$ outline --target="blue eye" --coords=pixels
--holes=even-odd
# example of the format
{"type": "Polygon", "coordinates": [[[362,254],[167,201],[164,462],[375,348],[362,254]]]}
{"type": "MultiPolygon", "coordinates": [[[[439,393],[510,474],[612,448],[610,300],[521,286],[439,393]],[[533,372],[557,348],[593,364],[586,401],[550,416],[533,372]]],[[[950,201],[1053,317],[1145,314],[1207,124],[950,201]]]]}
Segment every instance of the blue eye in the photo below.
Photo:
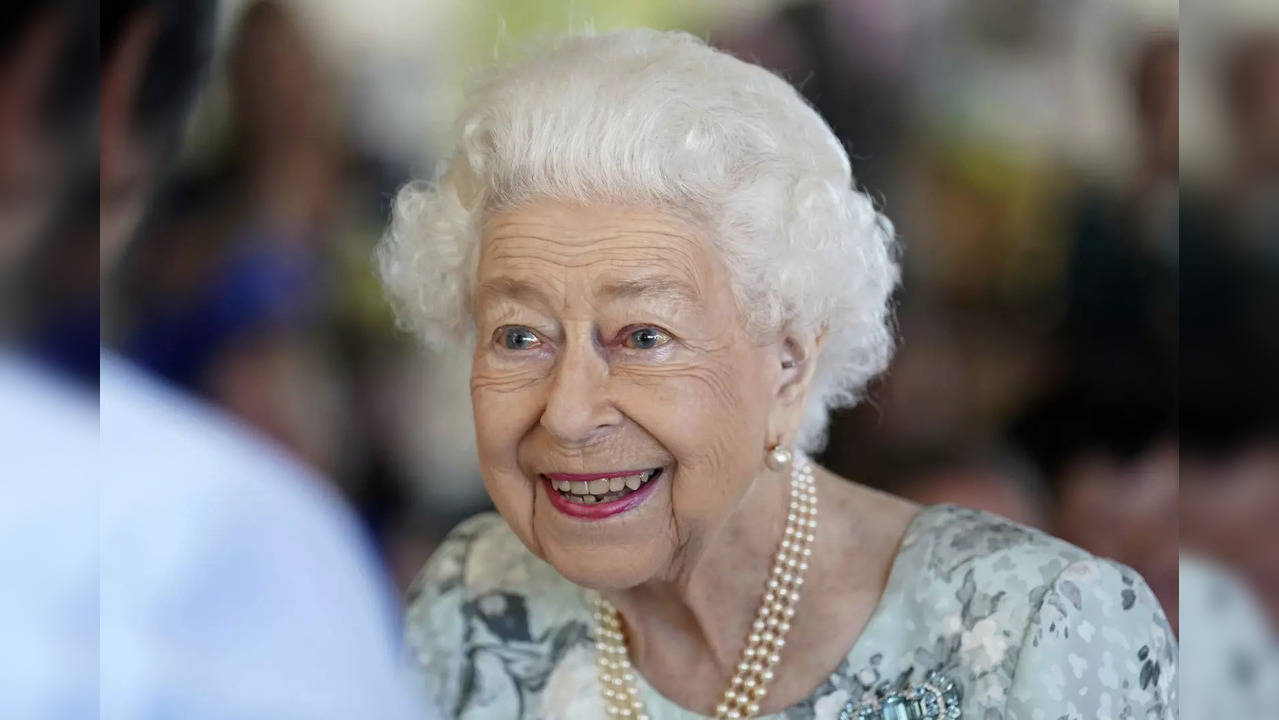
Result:
{"type": "Polygon", "coordinates": [[[536,345],[540,342],[537,336],[532,332],[526,328],[518,327],[509,327],[499,330],[500,335],[499,340],[503,347],[510,350],[523,350],[528,349],[536,345]]]}
{"type": "Polygon", "coordinates": [[[668,335],[662,331],[651,327],[644,327],[636,330],[628,335],[625,344],[628,347],[636,349],[652,349],[660,346],[666,343],[670,339],[668,335]]]}

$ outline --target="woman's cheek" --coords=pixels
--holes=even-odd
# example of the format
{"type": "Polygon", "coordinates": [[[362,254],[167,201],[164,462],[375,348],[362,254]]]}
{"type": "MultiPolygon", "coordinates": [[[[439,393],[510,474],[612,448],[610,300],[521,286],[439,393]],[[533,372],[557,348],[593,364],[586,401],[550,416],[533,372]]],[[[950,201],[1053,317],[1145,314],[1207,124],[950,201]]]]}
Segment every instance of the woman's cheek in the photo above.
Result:
{"type": "Polygon", "coordinates": [[[540,416],[536,399],[538,391],[537,377],[515,377],[508,373],[486,374],[482,372],[472,372],[472,396],[479,463],[485,487],[496,508],[513,530],[536,555],[541,557],[541,549],[533,532],[532,523],[536,484],[526,477],[519,464],[519,447],[540,416]]]}
{"type": "Polygon", "coordinates": [[[706,419],[718,419],[722,422],[743,413],[741,384],[745,379],[734,364],[717,357],[699,357],[691,360],[678,359],[644,365],[634,364],[614,371],[614,379],[622,379],[635,389],[634,398],[635,402],[646,402],[662,409],[662,416],[669,418],[668,422],[676,426],[685,421],[702,426],[706,419]]]}
{"type": "MultiPolygon", "coordinates": [[[[629,373],[633,391],[628,393],[624,409],[673,455],[680,466],[680,475],[709,490],[709,483],[742,475],[748,465],[743,457],[754,443],[754,435],[763,433],[760,412],[743,404],[744,394],[738,390],[739,379],[732,365],[724,363],[697,363],[629,373]]],[[[706,494],[708,502],[717,502],[734,490],[729,487],[718,487],[706,494]]]]}
{"type": "Polygon", "coordinates": [[[540,413],[538,397],[542,374],[531,368],[513,372],[493,369],[478,359],[471,376],[471,394],[478,447],[480,451],[482,468],[488,470],[491,465],[516,466],[520,441],[536,423],[540,413]]]}

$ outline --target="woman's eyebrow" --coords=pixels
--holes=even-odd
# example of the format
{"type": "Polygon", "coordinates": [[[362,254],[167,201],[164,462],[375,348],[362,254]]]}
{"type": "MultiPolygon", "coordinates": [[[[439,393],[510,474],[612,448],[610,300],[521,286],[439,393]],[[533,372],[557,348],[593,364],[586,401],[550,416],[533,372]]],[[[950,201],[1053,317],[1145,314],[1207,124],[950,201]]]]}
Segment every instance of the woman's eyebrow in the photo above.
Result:
{"type": "MultiPolygon", "coordinates": [[[[699,304],[703,296],[696,287],[684,281],[662,275],[606,281],[595,289],[597,299],[608,302],[620,300],[649,299],[663,300],[686,304],[699,304]]],[[[477,287],[475,297],[477,303],[482,301],[503,298],[529,305],[551,306],[550,297],[539,284],[508,276],[500,276],[483,280],[477,287]]]]}
{"type": "Polygon", "coordinates": [[[475,296],[477,300],[492,296],[508,298],[518,301],[536,304],[549,304],[549,299],[546,293],[540,287],[533,283],[515,278],[502,276],[483,280],[477,288],[475,296]]]}
{"type": "Polygon", "coordinates": [[[651,298],[670,300],[691,304],[699,303],[702,295],[695,287],[683,281],[665,276],[651,276],[639,278],[606,282],[597,289],[597,296],[604,300],[651,298]]]}

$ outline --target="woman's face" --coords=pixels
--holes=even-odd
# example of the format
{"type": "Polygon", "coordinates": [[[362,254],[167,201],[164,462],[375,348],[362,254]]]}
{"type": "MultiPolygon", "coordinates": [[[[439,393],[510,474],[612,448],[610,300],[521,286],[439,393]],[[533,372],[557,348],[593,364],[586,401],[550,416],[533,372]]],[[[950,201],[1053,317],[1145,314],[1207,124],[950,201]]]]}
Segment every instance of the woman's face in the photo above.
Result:
{"type": "Polygon", "coordinates": [[[762,472],[766,447],[780,432],[791,438],[795,402],[778,400],[785,343],[748,332],[730,287],[726,269],[702,231],[693,224],[657,210],[606,206],[579,207],[543,201],[493,215],[486,224],[473,299],[477,336],[471,384],[480,463],[486,487],[501,514],[526,545],[573,582],[601,589],[627,588],[652,579],[672,579],[690,564],[762,472]]]}

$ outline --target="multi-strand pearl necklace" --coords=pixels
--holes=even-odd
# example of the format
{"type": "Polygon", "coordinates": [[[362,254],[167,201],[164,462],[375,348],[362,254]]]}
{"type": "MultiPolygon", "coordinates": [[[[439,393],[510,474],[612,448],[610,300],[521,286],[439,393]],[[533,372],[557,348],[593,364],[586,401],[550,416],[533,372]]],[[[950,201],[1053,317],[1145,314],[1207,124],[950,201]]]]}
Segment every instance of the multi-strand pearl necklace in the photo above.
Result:
{"type": "MultiPolygon", "coordinates": [[[[816,532],[817,499],[811,464],[799,455],[792,464],[789,511],[784,532],[756,618],[749,633],[741,661],[715,712],[715,718],[722,720],[751,718],[759,713],[759,704],[767,693],[767,684],[772,680],[799,597],[816,532]]],[[[597,595],[595,602],[595,617],[598,677],[607,714],[613,718],[649,719],[637,689],[635,671],[629,660],[618,612],[611,603],[597,595]]]]}

